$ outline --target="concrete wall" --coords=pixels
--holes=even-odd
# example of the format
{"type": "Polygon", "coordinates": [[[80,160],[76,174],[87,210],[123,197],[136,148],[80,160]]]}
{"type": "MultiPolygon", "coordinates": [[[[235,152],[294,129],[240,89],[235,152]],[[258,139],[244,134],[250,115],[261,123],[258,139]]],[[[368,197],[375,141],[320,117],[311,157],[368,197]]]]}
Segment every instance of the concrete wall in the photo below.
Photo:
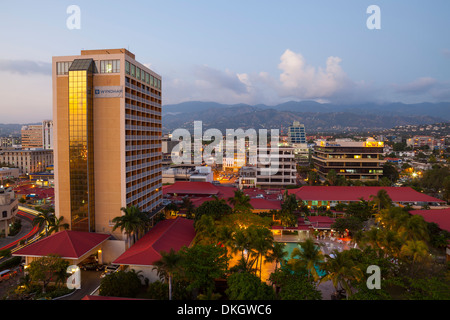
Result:
{"type": "Polygon", "coordinates": [[[103,263],[108,264],[115,260],[116,259],[122,254],[125,252],[126,245],[126,241],[122,240],[107,240],[102,246],[102,257],[103,263]]]}

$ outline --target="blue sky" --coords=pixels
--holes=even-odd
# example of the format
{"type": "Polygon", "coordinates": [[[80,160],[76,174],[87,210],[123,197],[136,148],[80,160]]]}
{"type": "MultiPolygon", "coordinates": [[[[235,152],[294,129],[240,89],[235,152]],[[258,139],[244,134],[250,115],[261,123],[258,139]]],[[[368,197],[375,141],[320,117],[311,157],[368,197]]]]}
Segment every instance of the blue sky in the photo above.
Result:
{"type": "Polygon", "coordinates": [[[0,90],[2,115],[0,123],[34,122],[52,117],[51,56],[78,54],[81,49],[126,48],[136,54],[137,60],[149,66],[163,77],[163,104],[197,100],[227,103],[275,104],[291,100],[314,100],[322,102],[348,103],[400,101],[405,103],[450,101],[450,1],[379,0],[255,1],[251,0],[119,1],[3,1],[0,5],[0,40],[2,47],[0,58],[0,90]],[[81,30],[70,30],[66,27],[67,7],[72,4],[79,5],[81,12],[81,30]],[[366,11],[370,5],[378,5],[381,11],[381,30],[368,30],[366,22],[370,15],[366,11]]]}

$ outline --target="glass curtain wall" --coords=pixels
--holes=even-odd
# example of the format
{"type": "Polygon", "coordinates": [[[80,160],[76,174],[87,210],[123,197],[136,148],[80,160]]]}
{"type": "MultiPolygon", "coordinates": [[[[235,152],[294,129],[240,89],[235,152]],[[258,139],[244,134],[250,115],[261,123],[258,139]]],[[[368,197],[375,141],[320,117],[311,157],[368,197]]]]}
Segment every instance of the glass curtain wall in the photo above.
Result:
{"type": "Polygon", "coordinates": [[[70,168],[70,189],[71,211],[71,229],[77,231],[94,232],[95,226],[95,196],[94,192],[93,133],[93,99],[92,95],[93,87],[93,74],[95,67],[93,60],[75,60],[69,71],[69,146],[70,168]]]}

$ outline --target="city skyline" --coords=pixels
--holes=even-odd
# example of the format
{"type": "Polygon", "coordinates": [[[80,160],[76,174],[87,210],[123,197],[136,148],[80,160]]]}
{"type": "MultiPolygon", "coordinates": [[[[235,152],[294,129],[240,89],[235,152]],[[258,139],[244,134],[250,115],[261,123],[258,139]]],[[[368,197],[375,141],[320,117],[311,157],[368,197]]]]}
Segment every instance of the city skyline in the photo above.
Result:
{"type": "Polygon", "coordinates": [[[188,101],[210,101],[233,104],[240,103],[273,105],[291,100],[311,100],[336,103],[389,102],[396,101],[408,103],[450,101],[450,40],[442,36],[450,30],[450,21],[446,18],[450,5],[447,1],[434,1],[432,6],[416,1],[399,1],[392,3],[383,0],[371,1],[325,1],[320,5],[305,2],[287,1],[278,2],[256,1],[216,3],[207,1],[187,2],[176,1],[160,3],[152,1],[141,3],[92,3],[85,1],[70,2],[4,3],[0,14],[1,41],[4,45],[4,51],[0,60],[0,83],[3,109],[8,110],[2,118],[2,123],[30,123],[52,118],[51,57],[65,55],[84,49],[125,48],[138,53],[137,59],[162,76],[164,84],[163,105],[188,101]],[[366,12],[370,4],[380,7],[381,29],[371,30],[365,25],[371,14],[366,12]],[[80,29],[68,29],[67,22],[71,15],[67,10],[72,3],[80,8],[80,29]]]}

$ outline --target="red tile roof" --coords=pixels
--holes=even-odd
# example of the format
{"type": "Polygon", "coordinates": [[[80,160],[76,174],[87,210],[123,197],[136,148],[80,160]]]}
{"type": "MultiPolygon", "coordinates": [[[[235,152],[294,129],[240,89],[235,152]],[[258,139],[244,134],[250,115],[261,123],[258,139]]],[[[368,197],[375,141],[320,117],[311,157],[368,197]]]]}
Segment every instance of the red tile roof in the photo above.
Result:
{"type": "MultiPolygon", "coordinates": [[[[259,210],[281,210],[281,201],[275,200],[270,200],[258,198],[250,198],[250,203],[254,209],[259,210]]],[[[214,198],[210,197],[200,197],[198,198],[190,198],[195,208],[196,207],[197,208],[205,202],[214,200],[214,198]]],[[[225,197],[222,199],[225,199],[227,204],[231,207],[233,208],[233,205],[228,202],[229,197],[225,197]]]]}
{"type": "Polygon", "coordinates": [[[432,197],[420,192],[418,192],[409,187],[378,187],[356,186],[304,186],[300,188],[287,190],[289,194],[295,194],[299,198],[306,201],[312,200],[337,201],[358,201],[361,197],[365,200],[370,200],[371,195],[376,196],[377,192],[382,189],[386,190],[393,202],[435,202],[444,203],[445,201],[432,197]]]}
{"type": "Polygon", "coordinates": [[[56,254],[67,259],[78,259],[108,239],[111,235],[103,234],[68,230],[64,230],[49,236],[27,246],[15,252],[13,255],[18,256],[46,256],[52,254],[56,254]]]}
{"type": "Polygon", "coordinates": [[[421,210],[414,210],[409,212],[412,214],[417,214],[421,215],[424,219],[426,221],[430,223],[436,223],[439,227],[441,229],[450,232],[450,208],[446,208],[448,209],[443,209],[421,210]]]}
{"type": "Polygon", "coordinates": [[[179,181],[171,185],[163,186],[163,194],[191,195],[216,195],[219,193],[219,189],[211,183],[207,182],[195,182],[183,181],[179,181]]]}
{"type": "Polygon", "coordinates": [[[307,218],[310,222],[311,223],[310,225],[316,228],[330,228],[331,226],[335,221],[335,219],[327,216],[307,216],[307,218]]]}
{"type": "Polygon", "coordinates": [[[254,209],[261,210],[281,210],[281,201],[271,200],[261,199],[257,198],[253,198],[251,199],[250,200],[250,204],[252,205],[254,209]]]}
{"type": "Polygon", "coordinates": [[[165,220],[159,222],[144,236],[120,256],[112,264],[132,265],[151,266],[162,257],[160,253],[163,251],[168,252],[172,249],[176,251],[180,250],[183,246],[189,246],[195,237],[195,230],[193,224],[195,221],[179,217],[178,218],[165,220]]]}

